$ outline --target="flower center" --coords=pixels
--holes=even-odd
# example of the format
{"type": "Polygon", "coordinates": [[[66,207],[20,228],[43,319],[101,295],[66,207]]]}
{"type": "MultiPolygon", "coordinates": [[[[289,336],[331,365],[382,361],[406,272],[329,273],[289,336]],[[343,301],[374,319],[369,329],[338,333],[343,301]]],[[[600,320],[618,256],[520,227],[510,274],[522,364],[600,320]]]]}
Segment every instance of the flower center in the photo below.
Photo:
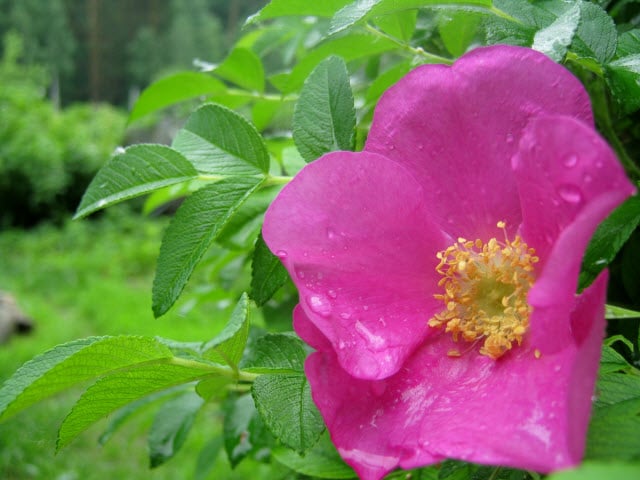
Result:
{"type": "MultiPolygon", "coordinates": [[[[504,231],[504,242],[493,238],[485,243],[479,239],[472,241],[461,238],[454,244],[436,254],[440,261],[435,270],[444,277],[437,284],[445,290],[443,294],[433,296],[444,303],[445,308],[428,321],[430,327],[445,327],[445,331],[451,333],[454,341],[475,342],[485,340],[479,352],[496,360],[513,347],[514,343],[520,344],[529,327],[529,319],[532,309],[525,298],[534,281],[533,266],[539,260],[533,248],[529,248],[518,235],[512,241],[508,238],[504,222],[498,222],[497,226],[504,231]]],[[[459,350],[451,350],[448,354],[452,356],[461,356],[459,350]]]]}

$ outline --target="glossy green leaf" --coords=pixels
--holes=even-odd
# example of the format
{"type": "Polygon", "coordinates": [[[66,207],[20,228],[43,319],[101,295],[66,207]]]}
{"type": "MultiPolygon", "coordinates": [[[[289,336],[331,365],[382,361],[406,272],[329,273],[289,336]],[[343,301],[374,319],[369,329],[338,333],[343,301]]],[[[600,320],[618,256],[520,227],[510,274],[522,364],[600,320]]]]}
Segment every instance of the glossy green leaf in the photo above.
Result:
{"type": "Polygon", "coordinates": [[[249,358],[246,358],[243,363],[243,369],[249,372],[260,373],[264,374],[271,373],[283,373],[287,374],[296,373],[304,374],[304,362],[307,355],[302,341],[292,333],[276,333],[272,334],[267,334],[257,339],[254,344],[249,358]]]}
{"type": "Polygon", "coordinates": [[[605,313],[606,319],[613,319],[636,318],[640,318],[640,311],[631,310],[616,306],[612,305],[606,305],[605,313]]]}
{"type": "Polygon", "coordinates": [[[161,79],[153,83],[143,91],[134,105],[129,117],[129,121],[133,121],[153,112],[157,111],[185,100],[201,96],[208,96],[225,91],[226,87],[222,82],[205,73],[193,72],[181,72],[161,79]]]}
{"type": "Polygon", "coordinates": [[[587,443],[586,458],[593,460],[631,460],[640,456],[640,417],[640,396],[619,403],[595,409],[590,422],[587,443]]]}
{"type": "Polygon", "coordinates": [[[62,424],[59,431],[57,445],[57,450],[62,449],[91,425],[97,421],[131,402],[150,394],[179,385],[195,381],[215,373],[214,368],[207,364],[170,357],[156,359],[134,365],[127,369],[116,371],[99,379],[84,392],[62,424]]]}
{"type": "Polygon", "coordinates": [[[197,415],[204,403],[203,399],[194,392],[189,392],[165,402],[155,416],[148,437],[148,441],[150,464],[150,468],[155,468],[173,457],[182,447],[189,433],[197,415]]]}
{"type": "Polygon", "coordinates": [[[264,305],[286,282],[289,276],[280,259],[271,252],[266,245],[261,234],[256,242],[252,260],[252,275],[250,296],[255,301],[258,306],[264,305]]]}
{"type": "Polygon", "coordinates": [[[170,357],[171,353],[169,349],[152,338],[133,336],[118,336],[116,337],[92,337],[67,343],[56,347],[38,356],[26,363],[10,378],[6,381],[0,390],[0,420],[5,419],[33,404],[80,383],[97,378],[111,371],[156,359],[170,357]]]}
{"type": "Polygon", "coordinates": [[[324,0],[320,1],[298,0],[271,0],[268,4],[257,13],[249,18],[246,23],[252,23],[278,17],[287,16],[308,16],[329,17],[333,16],[335,12],[352,0],[324,0]]]}
{"type": "Polygon", "coordinates": [[[284,445],[302,454],[309,450],[317,442],[318,438],[325,428],[322,418],[311,398],[310,388],[306,378],[302,372],[297,374],[268,374],[257,377],[252,386],[252,393],[256,407],[265,423],[273,435],[284,445]]]}
{"type": "Polygon", "coordinates": [[[213,339],[206,343],[203,347],[203,356],[208,359],[215,362],[227,364],[236,367],[242,357],[249,333],[249,300],[247,294],[243,293],[232,313],[229,321],[223,330],[213,339]]]}
{"type": "Polygon", "coordinates": [[[584,463],[575,469],[558,472],[550,475],[545,479],[550,480],[627,480],[640,478],[640,464],[623,463],[619,462],[606,462],[600,463],[588,461],[584,463]]]}
{"type": "Polygon", "coordinates": [[[245,395],[235,398],[231,398],[223,405],[224,423],[223,427],[224,445],[231,466],[235,467],[242,460],[250,455],[267,455],[268,449],[273,440],[261,419],[255,407],[252,395],[245,395]]]}
{"type": "Polygon", "coordinates": [[[249,91],[264,92],[265,80],[264,68],[260,59],[255,53],[248,49],[244,48],[234,48],[219,66],[213,70],[216,75],[249,91]]]}
{"type": "Polygon", "coordinates": [[[305,160],[311,162],[327,152],[338,150],[352,150],[354,146],[356,121],[353,96],[350,85],[347,69],[343,60],[339,57],[331,56],[319,64],[313,71],[305,82],[295,109],[293,119],[293,138],[298,149],[305,160]]]}
{"type": "Polygon", "coordinates": [[[611,213],[598,227],[591,240],[584,255],[579,282],[580,290],[586,288],[613,259],[640,223],[640,197],[634,196],[628,199],[611,213]]]}
{"type": "Polygon", "coordinates": [[[370,57],[374,55],[397,49],[397,44],[394,40],[366,32],[362,33],[354,33],[325,40],[299,61],[288,75],[283,76],[278,83],[278,87],[285,93],[297,92],[309,75],[321,61],[332,55],[338,56],[347,62],[357,59],[370,57]]]}
{"type": "Polygon", "coordinates": [[[280,447],[272,452],[275,459],[289,468],[301,474],[317,478],[334,479],[347,479],[356,478],[356,475],[352,468],[344,462],[331,442],[328,433],[324,432],[316,444],[302,456],[291,450],[280,447]]]}
{"type": "Polygon", "coordinates": [[[177,211],[165,233],[161,247],[153,286],[152,299],[153,310],[156,317],[161,316],[172,306],[181,293],[197,264],[228,221],[249,196],[258,188],[263,180],[250,177],[229,177],[203,188],[188,197],[177,211]]]}
{"type": "Polygon", "coordinates": [[[329,33],[333,34],[344,30],[359,22],[378,16],[386,15],[410,9],[415,9],[423,7],[444,6],[450,6],[472,8],[476,8],[481,7],[487,9],[491,8],[492,4],[491,0],[393,0],[369,0],[365,1],[355,1],[347,5],[339,11],[333,16],[329,33]]]}
{"type": "Polygon", "coordinates": [[[569,47],[573,41],[580,23],[581,13],[580,5],[577,3],[570,8],[556,19],[551,25],[536,32],[532,48],[545,54],[557,62],[559,62],[563,60],[569,47]]]}
{"type": "Polygon", "coordinates": [[[263,141],[256,129],[240,115],[225,107],[214,104],[208,104],[200,108],[192,114],[183,129],[178,132],[173,142],[173,147],[191,161],[200,172],[210,174],[219,174],[227,176],[244,175],[254,175],[269,172],[269,156],[263,141]]]}
{"type": "Polygon", "coordinates": [[[640,54],[640,29],[637,28],[623,33],[618,38],[616,53],[616,57],[620,58],[625,57],[631,55],[640,54]]]}
{"type": "Polygon", "coordinates": [[[197,177],[198,173],[192,164],[180,153],[166,146],[149,144],[142,144],[129,147],[122,153],[117,154],[101,168],[90,184],[83,196],[74,218],[79,218],[111,205],[175,184],[188,181],[197,177]]]}

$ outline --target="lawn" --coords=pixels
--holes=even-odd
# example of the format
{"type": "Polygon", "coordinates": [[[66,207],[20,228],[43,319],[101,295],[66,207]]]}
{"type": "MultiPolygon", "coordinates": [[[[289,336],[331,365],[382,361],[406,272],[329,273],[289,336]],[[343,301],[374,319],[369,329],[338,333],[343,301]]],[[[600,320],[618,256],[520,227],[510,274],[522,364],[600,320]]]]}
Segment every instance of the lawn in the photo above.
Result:
{"type": "MultiPolygon", "coordinates": [[[[166,219],[142,219],[123,210],[113,209],[98,220],[70,221],[61,227],[42,226],[30,231],[0,231],[0,289],[14,293],[24,311],[36,320],[36,328],[30,336],[15,337],[8,343],[0,346],[0,381],[4,381],[24,362],[58,344],[86,336],[128,334],[157,335],[178,340],[199,341],[212,338],[224,325],[229,310],[213,302],[200,302],[193,308],[194,298],[187,293],[176,307],[164,317],[154,320],[151,310],[151,285],[162,232],[167,223],[166,219]]],[[[214,441],[200,460],[209,466],[208,476],[194,476],[198,453],[219,433],[221,422],[215,407],[203,411],[183,449],[175,458],[157,469],[149,470],[145,432],[151,421],[151,415],[140,415],[118,432],[103,446],[98,445],[98,438],[108,424],[108,419],[92,428],[59,454],[54,454],[57,428],[82,390],[78,390],[35,405],[0,426],[0,479],[46,478],[59,480],[129,478],[158,479],[207,478],[281,478],[287,472],[248,462],[232,472],[224,455],[214,441]]]]}

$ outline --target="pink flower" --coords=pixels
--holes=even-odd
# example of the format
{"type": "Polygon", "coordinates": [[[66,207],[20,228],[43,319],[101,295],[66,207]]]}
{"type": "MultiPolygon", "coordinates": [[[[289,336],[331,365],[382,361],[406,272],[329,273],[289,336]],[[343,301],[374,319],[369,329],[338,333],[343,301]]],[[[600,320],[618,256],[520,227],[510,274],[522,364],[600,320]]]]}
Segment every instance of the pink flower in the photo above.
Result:
{"type": "Polygon", "coordinates": [[[606,271],[580,295],[575,295],[582,255],[595,228],[613,208],[634,192],[613,152],[594,130],[589,99],[581,84],[561,66],[535,51],[518,47],[498,46],[477,49],[460,58],[453,66],[427,65],[415,69],[386,92],[378,104],[364,152],[332,152],[305,167],[283,190],[266,213],[263,234],[268,245],[286,266],[299,290],[300,302],[294,313],[294,328],[315,350],[305,365],[314,400],[341,455],[363,479],[378,479],[396,467],[415,468],[450,458],[547,472],[575,465],[582,457],[604,327],[606,271]]]}

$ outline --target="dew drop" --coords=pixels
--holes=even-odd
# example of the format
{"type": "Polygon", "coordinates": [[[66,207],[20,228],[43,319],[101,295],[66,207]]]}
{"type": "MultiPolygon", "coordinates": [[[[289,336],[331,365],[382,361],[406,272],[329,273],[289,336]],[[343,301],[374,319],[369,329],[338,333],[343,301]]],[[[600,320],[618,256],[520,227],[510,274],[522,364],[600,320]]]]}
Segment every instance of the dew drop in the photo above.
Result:
{"type": "Polygon", "coordinates": [[[304,279],[305,277],[305,272],[302,270],[298,270],[297,269],[296,274],[299,279],[304,279]]]}
{"type": "Polygon", "coordinates": [[[417,146],[418,150],[422,151],[424,149],[424,145],[420,143],[417,146]]]}
{"type": "Polygon", "coordinates": [[[337,294],[335,290],[329,290],[327,293],[329,297],[333,299],[337,298],[337,294]]]}
{"type": "Polygon", "coordinates": [[[348,312],[341,312],[339,315],[340,318],[345,320],[349,320],[347,319],[351,318],[351,314],[348,312]]]}
{"type": "Polygon", "coordinates": [[[593,177],[589,174],[588,173],[583,175],[583,181],[587,184],[591,183],[593,181],[593,177]]]}
{"type": "Polygon", "coordinates": [[[514,135],[510,133],[506,135],[506,143],[510,145],[511,144],[513,144],[514,140],[514,135]]]}
{"type": "Polygon", "coordinates": [[[563,165],[568,168],[572,168],[577,165],[578,161],[579,160],[577,155],[575,154],[570,154],[566,156],[565,156],[562,161],[563,165]]]}
{"type": "Polygon", "coordinates": [[[311,295],[306,299],[312,311],[323,317],[328,317],[331,313],[331,306],[327,299],[323,296],[319,295],[311,295]]]}
{"type": "Polygon", "coordinates": [[[572,204],[577,204],[581,202],[583,197],[582,193],[578,187],[574,185],[566,184],[558,186],[557,191],[558,195],[565,201],[572,204]]]}
{"type": "Polygon", "coordinates": [[[288,254],[285,250],[279,250],[276,252],[276,256],[282,259],[286,258],[288,254]]]}

